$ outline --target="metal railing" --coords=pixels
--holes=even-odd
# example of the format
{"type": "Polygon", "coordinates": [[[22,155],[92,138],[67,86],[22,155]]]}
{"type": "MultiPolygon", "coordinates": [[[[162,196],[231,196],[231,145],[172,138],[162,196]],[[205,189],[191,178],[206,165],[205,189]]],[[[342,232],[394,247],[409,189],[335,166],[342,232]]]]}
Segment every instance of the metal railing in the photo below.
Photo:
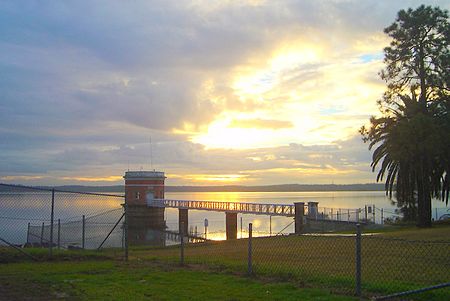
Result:
{"type": "MultiPolygon", "coordinates": [[[[151,206],[160,207],[179,208],[201,210],[224,212],[231,212],[251,214],[262,214],[266,215],[292,217],[295,216],[295,206],[286,204],[272,204],[250,203],[229,202],[211,201],[174,200],[172,199],[155,199],[154,201],[147,203],[151,206]]],[[[304,207],[307,207],[306,203],[304,207]]]]}

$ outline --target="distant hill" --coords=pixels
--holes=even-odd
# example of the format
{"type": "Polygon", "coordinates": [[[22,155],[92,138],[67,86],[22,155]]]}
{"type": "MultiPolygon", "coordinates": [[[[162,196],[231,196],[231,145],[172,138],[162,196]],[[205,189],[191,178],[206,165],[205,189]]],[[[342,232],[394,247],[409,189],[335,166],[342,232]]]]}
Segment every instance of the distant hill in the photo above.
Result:
{"type": "Polygon", "coordinates": [[[237,185],[219,186],[166,186],[166,191],[169,192],[295,192],[328,191],[383,191],[384,187],[384,184],[377,184],[349,184],[345,185],[327,184],[287,184],[275,185],[253,186],[241,186],[237,185]]]}
{"type": "MultiPolygon", "coordinates": [[[[347,184],[343,185],[331,184],[288,184],[274,185],[252,186],[229,185],[225,186],[165,186],[165,192],[301,192],[324,191],[384,191],[384,184],[370,183],[367,184],[347,184]]],[[[104,186],[93,186],[71,185],[66,185],[64,186],[56,186],[55,188],[59,190],[87,192],[124,192],[124,185],[104,186]]],[[[0,186],[0,191],[5,190],[4,187],[0,186]]],[[[52,188],[50,187],[46,187],[40,186],[40,188],[52,188]]]]}

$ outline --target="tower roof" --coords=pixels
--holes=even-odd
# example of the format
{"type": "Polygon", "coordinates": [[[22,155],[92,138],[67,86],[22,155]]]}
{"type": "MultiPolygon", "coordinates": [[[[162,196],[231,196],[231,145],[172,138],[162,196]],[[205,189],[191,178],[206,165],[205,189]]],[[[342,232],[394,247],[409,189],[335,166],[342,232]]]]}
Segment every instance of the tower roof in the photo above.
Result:
{"type": "Polygon", "coordinates": [[[125,171],[124,179],[141,179],[143,178],[147,179],[152,178],[156,178],[160,179],[162,178],[166,178],[164,172],[156,171],[127,171],[126,173],[125,171]]]}

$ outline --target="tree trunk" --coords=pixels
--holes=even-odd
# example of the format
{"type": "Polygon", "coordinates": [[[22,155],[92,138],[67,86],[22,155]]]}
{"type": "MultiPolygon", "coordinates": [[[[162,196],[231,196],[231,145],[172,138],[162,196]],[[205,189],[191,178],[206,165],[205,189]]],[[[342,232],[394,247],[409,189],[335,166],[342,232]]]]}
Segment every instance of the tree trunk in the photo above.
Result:
{"type": "Polygon", "coordinates": [[[421,181],[421,177],[420,174],[417,178],[417,186],[418,206],[418,215],[417,226],[420,227],[425,227],[424,222],[423,215],[425,202],[424,201],[423,182],[421,181]]]}
{"type": "Polygon", "coordinates": [[[422,157],[420,171],[417,178],[418,200],[418,222],[417,227],[432,227],[431,220],[431,201],[430,186],[426,162],[422,157]]]}
{"type": "Polygon", "coordinates": [[[426,90],[427,90],[426,83],[425,57],[424,53],[423,44],[419,44],[419,71],[420,87],[420,91],[419,102],[421,106],[422,113],[426,113],[427,109],[426,90]]]}

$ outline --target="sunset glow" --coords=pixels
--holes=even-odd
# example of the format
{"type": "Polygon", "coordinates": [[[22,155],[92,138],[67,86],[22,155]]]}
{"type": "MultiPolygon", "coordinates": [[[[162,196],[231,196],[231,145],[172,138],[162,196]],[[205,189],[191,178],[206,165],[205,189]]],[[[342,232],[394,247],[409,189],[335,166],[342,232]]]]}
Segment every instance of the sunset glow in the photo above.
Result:
{"type": "MultiPolygon", "coordinates": [[[[122,184],[125,170],[160,170],[166,172],[168,185],[223,185],[231,183],[262,185],[289,183],[364,183],[376,181],[370,167],[371,155],[357,130],[379,111],[376,103],[387,87],[378,74],[383,67],[383,49],[391,42],[382,29],[391,24],[400,9],[417,6],[424,1],[254,1],[226,1],[162,2],[157,5],[138,0],[131,2],[115,2],[107,6],[82,2],[54,4],[50,2],[42,5],[45,9],[41,11],[32,5],[11,4],[0,7],[3,32],[0,38],[0,65],[3,71],[0,81],[3,95],[0,107],[0,178],[2,182],[41,185],[67,184],[98,185],[122,184]]],[[[448,1],[425,1],[449,10],[448,1]]]]}

